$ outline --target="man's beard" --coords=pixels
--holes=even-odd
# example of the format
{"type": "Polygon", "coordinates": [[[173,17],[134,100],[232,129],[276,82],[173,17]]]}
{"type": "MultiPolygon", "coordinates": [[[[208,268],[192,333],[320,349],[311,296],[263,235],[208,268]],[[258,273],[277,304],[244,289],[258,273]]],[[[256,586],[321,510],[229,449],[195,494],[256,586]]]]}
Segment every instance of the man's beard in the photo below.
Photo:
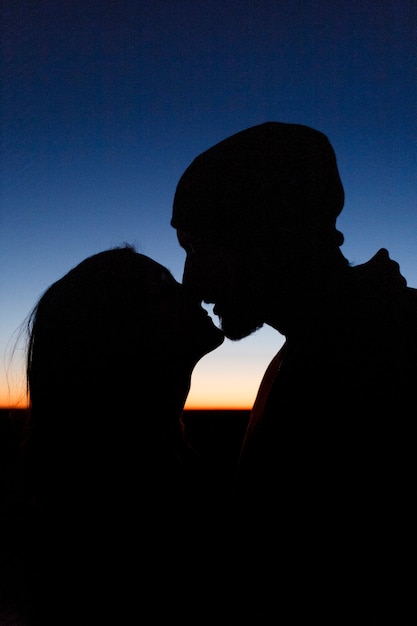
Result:
{"type": "Polygon", "coordinates": [[[228,311],[224,312],[222,311],[219,315],[220,327],[227,338],[233,341],[238,341],[254,333],[262,327],[263,323],[245,311],[238,314],[236,311],[228,311]]]}

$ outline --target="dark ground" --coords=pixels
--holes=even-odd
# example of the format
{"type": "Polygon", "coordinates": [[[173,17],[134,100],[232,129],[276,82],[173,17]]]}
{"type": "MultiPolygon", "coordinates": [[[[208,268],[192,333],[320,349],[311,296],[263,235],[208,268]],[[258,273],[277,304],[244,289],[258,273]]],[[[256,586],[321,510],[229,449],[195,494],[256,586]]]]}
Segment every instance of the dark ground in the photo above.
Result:
{"type": "MultiPolygon", "coordinates": [[[[35,626],[20,608],[25,601],[25,553],[23,540],[26,532],[22,465],[19,446],[27,412],[23,409],[0,409],[0,562],[0,626],[35,626]]],[[[236,461],[240,445],[249,416],[249,410],[185,410],[183,416],[183,421],[185,432],[190,443],[204,455],[206,453],[213,458],[226,470],[230,469],[236,461]]]]}
{"type": "MultiPolygon", "coordinates": [[[[250,410],[184,410],[183,420],[188,438],[201,451],[216,450],[221,458],[225,458],[226,450],[229,457],[231,451],[237,454],[239,449],[241,440],[250,414],[250,410]]],[[[19,441],[26,414],[26,409],[0,409],[0,465],[1,477],[3,478],[3,472],[15,459],[16,447],[19,441]]]]}
{"type": "Polygon", "coordinates": [[[232,465],[236,462],[244,432],[249,418],[250,410],[186,410],[183,414],[183,420],[185,427],[185,431],[187,438],[195,448],[203,453],[209,453],[210,457],[216,456],[218,461],[226,466],[232,465]]]}

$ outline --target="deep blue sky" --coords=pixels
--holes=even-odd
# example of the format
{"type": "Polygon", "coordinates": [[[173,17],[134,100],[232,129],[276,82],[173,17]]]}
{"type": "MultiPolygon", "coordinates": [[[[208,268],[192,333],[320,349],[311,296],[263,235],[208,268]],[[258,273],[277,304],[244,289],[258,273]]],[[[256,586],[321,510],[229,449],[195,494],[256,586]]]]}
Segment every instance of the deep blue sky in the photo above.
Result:
{"type": "MultiPolygon", "coordinates": [[[[107,0],[1,0],[1,164],[0,249],[0,404],[7,386],[5,375],[14,332],[45,288],[86,256],[126,241],[170,268],[177,279],[181,280],[184,255],[169,224],[175,185],[190,161],[199,153],[229,135],[251,125],[271,120],[308,124],[326,133],[335,149],[347,199],[337,227],[345,234],[344,254],[354,265],[368,260],[380,247],[387,247],[411,286],[417,287],[417,121],[417,4],[414,0],[376,1],[151,0],[147,1],[107,0]]],[[[232,404],[246,391],[244,403],[250,402],[265,366],[283,340],[276,332],[266,328],[237,344],[227,343],[200,363],[193,379],[192,398],[208,397],[213,403],[232,404]]],[[[12,386],[19,367],[8,371],[12,386]]]]}

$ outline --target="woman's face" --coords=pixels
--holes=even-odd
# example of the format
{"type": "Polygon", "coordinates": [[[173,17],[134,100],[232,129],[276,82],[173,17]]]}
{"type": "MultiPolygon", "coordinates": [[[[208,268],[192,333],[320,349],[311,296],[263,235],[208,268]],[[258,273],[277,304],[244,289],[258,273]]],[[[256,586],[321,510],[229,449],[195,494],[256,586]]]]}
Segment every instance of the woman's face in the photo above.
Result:
{"type": "Polygon", "coordinates": [[[187,291],[166,269],[159,274],[162,283],[157,286],[158,300],[154,313],[155,317],[153,327],[157,336],[157,346],[153,352],[155,359],[147,370],[150,375],[150,381],[157,380],[159,385],[162,376],[163,382],[163,393],[158,393],[153,402],[154,406],[158,405],[158,410],[160,414],[172,415],[175,411],[182,410],[189,391],[192,371],[197,363],[203,356],[212,351],[222,344],[224,340],[224,334],[214,323],[199,301],[191,297],[187,291]]]}
{"type": "Polygon", "coordinates": [[[162,313],[166,326],[165,330],[167,337],[166,342],[171,342],[177,359],[185,357],[194,365],[201,357],[220,346],[224,340],[224,334],[213,322],[211,318],[198,300],[192,297],[186,289],[169,274],[165,273],[162,279],[167,289],[167,302],[162,313]]]}

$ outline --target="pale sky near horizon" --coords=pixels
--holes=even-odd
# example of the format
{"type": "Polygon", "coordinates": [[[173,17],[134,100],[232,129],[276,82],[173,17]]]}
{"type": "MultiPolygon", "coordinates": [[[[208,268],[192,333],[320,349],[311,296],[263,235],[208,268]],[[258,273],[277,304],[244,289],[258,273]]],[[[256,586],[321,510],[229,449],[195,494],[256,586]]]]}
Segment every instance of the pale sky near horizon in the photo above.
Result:
{"type": "MultiPolygon", "coordinates": [[[[380,1],[156,0],[147,2],[128,0],[1,1],[1,45],[0,334],[0,406],[14,404],[24,390],[23,343],[19,345],[10,363],[17,329],[44,290],[85,257],[127,241],[169,268],[180,281],[185,256],[169,223],[176,182],[193,158],[211,145],[244,128],[270,120],[307,124],[327,134],[335,150],[346,197],[345,207],[336,225],[345,235],[344,254],[354,265],[367,261],[382,247],[387,248],[411,287],[417,287],[417,2],[409,0],[380,1]]],[[[203,358],[194,372],[187,407],[250,408],[264,369],[283,342],[283,337],[267,326],[248,338],[236,343],[226,341],[219,349],[203,358]]]]}

